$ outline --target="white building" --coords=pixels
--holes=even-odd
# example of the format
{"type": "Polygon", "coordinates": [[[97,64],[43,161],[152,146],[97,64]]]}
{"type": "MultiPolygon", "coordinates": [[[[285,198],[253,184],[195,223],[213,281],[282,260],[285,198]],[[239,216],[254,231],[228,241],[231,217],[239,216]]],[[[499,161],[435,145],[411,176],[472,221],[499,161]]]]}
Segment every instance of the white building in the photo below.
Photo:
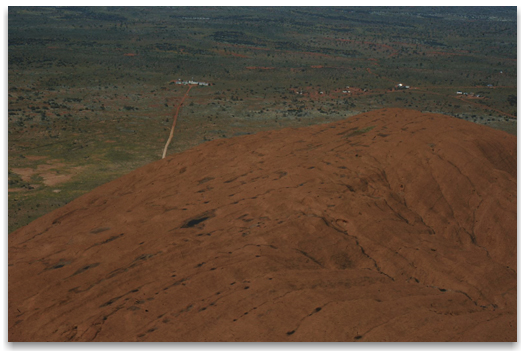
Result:
{"type": "Polygon", "coordinates": [[[202,82],[194,81],[192,77],[192,79],[188,81],[181,81],[181,79],[178,79],[176,82],[176,84],[191,85],[208,86],[209,86],[209,83],[207,82],[202,82]]]}

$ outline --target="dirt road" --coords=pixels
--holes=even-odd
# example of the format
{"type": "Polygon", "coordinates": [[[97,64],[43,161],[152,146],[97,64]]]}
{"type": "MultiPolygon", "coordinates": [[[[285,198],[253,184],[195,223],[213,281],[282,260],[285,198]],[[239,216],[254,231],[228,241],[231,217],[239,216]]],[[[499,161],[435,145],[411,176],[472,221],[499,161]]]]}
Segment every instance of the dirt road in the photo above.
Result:
{"type": "Polygon", "coordinates": [[[173,137],[175,127],[180,110],[185,100],[188,96],[189,92],[193,86],[194,85],[190,85],[187,91],[179,103],[175,112],[173,122],[170,133],[169,137],[166,144],[165,145],[162,156],[163,160],[166,157],[167,149],[173,137]]]}

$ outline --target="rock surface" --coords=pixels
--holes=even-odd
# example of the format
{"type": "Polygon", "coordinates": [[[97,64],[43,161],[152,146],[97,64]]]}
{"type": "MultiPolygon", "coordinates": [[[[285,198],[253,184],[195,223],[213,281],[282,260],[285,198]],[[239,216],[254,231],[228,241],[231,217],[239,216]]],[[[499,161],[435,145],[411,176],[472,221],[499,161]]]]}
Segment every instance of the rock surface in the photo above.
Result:
{"type": "Polygon", "coordinates": [[[153,163],[102,186],[9,235],[8,341],[517,341],[516,138],[506,133],[441,115],[394,109],[372,111],[337,123],[296,129],[286,129],[210,142],[153,163]]]}

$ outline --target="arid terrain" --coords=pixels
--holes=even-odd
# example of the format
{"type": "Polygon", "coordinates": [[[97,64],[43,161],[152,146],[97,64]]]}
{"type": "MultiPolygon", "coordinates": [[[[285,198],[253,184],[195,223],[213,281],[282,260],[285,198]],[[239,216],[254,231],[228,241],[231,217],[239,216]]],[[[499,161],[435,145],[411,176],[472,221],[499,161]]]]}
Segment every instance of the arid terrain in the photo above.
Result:
{"type": "Polygon", "coordinates": [[[161,158],[176,110],[188,87],[176,82],[192,80],[209,84],[194,86],[185,100],[168,153],[178,153],[209,141],[289,127],[301,127],[337,121],[365,112],[386,108],[404,108],[447,115],[511,133],[517,134],[517,8],[513,6],[406,7],[159,7],[10,6],[8,10],[8,201],[9,233],[58,208],[101,185],[161,158]]]}
{"type": "MultiPolygon", "coordinates": [[[[506,341],[517,342],[517,138],[508,133],[452,117],[388,107],[327,124],[279,130],[210,141],[149,164],[101,186],[9,234],[8,341],[506,341]]],[[[48,182],[56,181],[56,176],[42,164],[48,182]]]]}

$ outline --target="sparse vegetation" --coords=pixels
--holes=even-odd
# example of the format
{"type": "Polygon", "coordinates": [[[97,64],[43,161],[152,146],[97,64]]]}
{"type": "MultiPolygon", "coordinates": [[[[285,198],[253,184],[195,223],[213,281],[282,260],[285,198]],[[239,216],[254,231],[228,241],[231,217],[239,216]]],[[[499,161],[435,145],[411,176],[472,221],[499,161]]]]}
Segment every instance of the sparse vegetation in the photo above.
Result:
{"type": "Polygon", "coordinates": [[[513,117],[517,116],[517,17],[515,7],[353,8],[270,8],[48,7],[9,7],[8,69],[9,197],[9,232],[47,212],[104,183],[152,161],[158,160],[168,137],[173,113],[186,89],[174,83],[179,78],[210,82],[211,86],[198,86],[193,89],[179,118],[170,152],[180,152],[206,141],[290,126],[303,126],[339,120],[366,111],[384,107],[402,107],[445,114],[516,133],[513,117]],[[55,172],[71,175],[70,179],[51,187],[46,185],[38,165],[56,166],[55,172]],[[13,169],[37,169],[33,179],[23,180],[13,169]],[[479,99],[456,96],[458,89],[481,95],[479,99]],[[405,90],[393,89],[398,82],[411,87],[405,90]]]}

